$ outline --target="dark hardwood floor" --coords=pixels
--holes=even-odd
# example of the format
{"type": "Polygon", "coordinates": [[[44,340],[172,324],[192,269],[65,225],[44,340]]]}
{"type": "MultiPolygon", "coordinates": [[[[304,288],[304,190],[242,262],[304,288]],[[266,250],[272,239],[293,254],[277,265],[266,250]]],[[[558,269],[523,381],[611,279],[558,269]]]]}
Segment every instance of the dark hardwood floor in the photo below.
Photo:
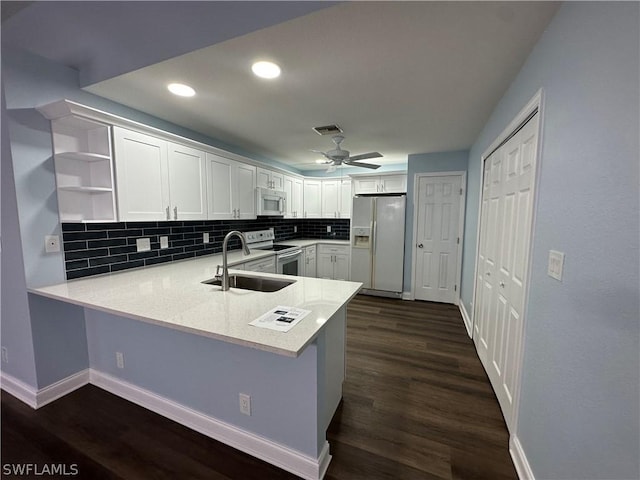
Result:
{"type": "MultiPolygon", "coordinates": [[[[494,394],[455,306],[357,296],[348,308],[347,371],[343,400],[327,433],[333,458],[326,476],[328,480],[359,479],[421,480],[430,479],[517,479],[508,451],[508,434],[494,394]]],[[[8,464],[24,463],[47,464],[56,463],[77,464],[78,475],[71,478],[94,479],[290,479],[297,477],[184,427],[90,385],[35,411],[2,391],[2,431],[1,444],[3,479],[8,464]]],[[[44,478],[38,476],[12,478],[44,478]]]]}

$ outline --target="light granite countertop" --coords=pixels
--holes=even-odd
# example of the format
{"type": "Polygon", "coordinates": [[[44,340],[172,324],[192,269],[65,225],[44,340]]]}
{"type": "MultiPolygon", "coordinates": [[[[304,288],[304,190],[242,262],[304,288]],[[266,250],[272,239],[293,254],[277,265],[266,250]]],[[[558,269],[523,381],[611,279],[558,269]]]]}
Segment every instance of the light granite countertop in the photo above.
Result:
{"type": "MultiPolygon", "coordinates": [[[[200,283],[214,277],[217,265],[222,263],[221,255],[210,255],[188,260],[73,280],[54,285],[29,289],[31,293],[141,321],[296,358],[314,339],[328,320],[351,300],[361,288],[362,283],[237,271],[253,276],[276,277],[296,281],[278,292],[265,293],[233,288],[223,293],[219,287],[200,283]],[[296,307],[312,311],[301,322],[285,333],[249,325],[254,320],[278,305],[296,307]]],[[[253,252],[247,257],[240,251],[229,252],[229,265],[272,255],[272,252],[253,252]]],[[[348,245],[348,241],[307,239],[281,242],[303,246],[319,243],[331,243],[348,245]]]]}

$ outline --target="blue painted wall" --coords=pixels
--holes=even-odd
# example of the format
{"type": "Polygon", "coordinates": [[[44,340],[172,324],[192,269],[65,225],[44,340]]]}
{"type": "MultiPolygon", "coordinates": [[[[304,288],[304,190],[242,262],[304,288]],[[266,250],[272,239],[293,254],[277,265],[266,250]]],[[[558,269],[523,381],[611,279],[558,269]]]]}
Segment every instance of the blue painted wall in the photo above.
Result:
{"type": "Polygon", "coordinates": [[[412,281],[412,265],[413,261],[412,254],[413,221],[414,209],[414,190],[415,174],[422,173],[462,171],[467,172],[469,151],[465,150],[457,151],[416,154],[409,155],[407,171],[407,198],[405,218],[405,246],[403,291],[408,293],[411,289],[412,281]]]}
{"type": "Polygon", "coordinates": [[[1,187],[1,201],[0,226],[2,234],[1,273],[1,287],[0,338],[2,346],[7,348],[8,362],[1,362],[2,372],[10,375],[31,386],[35,386],[37,382],[30,318],[26,287],[21,239],[18,218],[18,211],[11,153],[8,135],[8,126],[4,94],[2,96],[1,150],[2,154],[0,171],[1,187]]]}
{"type": "Polygon", "coordinates": [[[532,270],[524,338],[524,360],[517,434],[536,478],[627,479],[640,477],[638,461],[639,443],[639,261],[639,85],[640,5],[636,2],[567,2],[562,6],[470,150],[462,295],[467,311],[472,312],[472,302],[481,154],[541,87],[545,92],[539,187],[532,252],[532,270]],[[550,249],[566,252],[564,277],[561,283],[546,275],[548,253],[550,249]]]}
{"type": "Polygon", "coordinates": [[[324,427],[319,431],[315,408],[318,403],[318,378],[323,378],[324,372],[317,363],[317,343],[312,343],[297,359],[261,351],[91,310],[86,310],[87,336],[91,368],[111,375],[228,423],[270,439],[317,459],[324,442],[324,427]],[[251,398],[252,416],[240,414],[238,392],[249,394],[251,398]],[[115,352],[123,352],[125,369],[116,369],[115,352]],[[282,398],[291,400],[283,405],[282,398]]]}

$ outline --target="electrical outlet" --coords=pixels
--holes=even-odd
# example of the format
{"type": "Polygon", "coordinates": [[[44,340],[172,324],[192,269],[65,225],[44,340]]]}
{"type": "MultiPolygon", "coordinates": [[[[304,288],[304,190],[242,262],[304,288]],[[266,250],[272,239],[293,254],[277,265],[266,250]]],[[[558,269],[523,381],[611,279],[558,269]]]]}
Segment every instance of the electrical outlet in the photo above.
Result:
{"type": "Polygon", "coordinates": [[[5,346],[1,347],[1,359],[2,363],[8,363],[8,351],[7,347],[3,347],[5,346]]]}
{"type": "Polygon", "coordinates": [[[327,233],[329,233],[331,232],[331,226],[327,226],[327,231],[326,229],[327,233]]]}
{"type": "Polygon", "coordinates": [[[251,415],[251,399],[250,395],[241,393],[239,395],[239,400],[240,412],[246,415],[251,415]]]}
{"type": "Polygon", "coordinates": [[[60,239],[58,235],[45,235],[45,253],[53,253],[60,252],[60,239]]]}
{"type": "Polygon", "coordinates": [[[116,362],[117,368],[122,369],[124,368],[124,357],[122,352],[116,352],[116,362]]]}
{"type": "Polygon", "coordinates": [[[151,251],[150,239],[148,238],[139,238],[137,239],[136,240],[136,244],[137,252],[151,251]]]}
{"type": "Polygon", "coordinates": [[[159,238],[160,242],[160,249],[167,249],[169,245],[168,244],[168,236],[162,236],[159,238]]]}
{"type": "Polygon", "coordinates": [[[203,232],[203,243],[209,243],[209,233],[205,232],[204,234],[203,232]]]}
{"type": "Polygon", "coordinates": [[[297,226],[294,226],[294,233],[297,233],[298,229],[297,226]]]}

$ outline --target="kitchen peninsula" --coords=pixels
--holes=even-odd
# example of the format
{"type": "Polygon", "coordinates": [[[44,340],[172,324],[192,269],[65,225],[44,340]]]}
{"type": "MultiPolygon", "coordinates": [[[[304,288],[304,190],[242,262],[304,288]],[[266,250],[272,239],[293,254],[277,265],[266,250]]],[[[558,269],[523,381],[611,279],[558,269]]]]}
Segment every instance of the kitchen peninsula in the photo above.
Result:
{"type": "MultiPolygon", "coordinates": [[[[284,278],[295,282],[279,291],[268,293],[233,288],[223,293],[219,287],[201,283],[215,276],[218,255],[75,280],[30,290],[31,301],[40,304],[40,308],[59,308],[60,302],[84,315],[89,365],[87,381],[214,438],[305,478],[322,478],[330,460],[326,429],[341,399],[345,367],[346,305],[360,289],[361,283],[255,273],[249,275],[284,278]],[[311,311],[286,334],[248,324],[279,304],[311,311]],[[239,394],[250,396],[250,415],[242,414],[239,407],[239,394]]],[[[234,252],[230,259],[237,262],[241,254],[234,252]]]]}

